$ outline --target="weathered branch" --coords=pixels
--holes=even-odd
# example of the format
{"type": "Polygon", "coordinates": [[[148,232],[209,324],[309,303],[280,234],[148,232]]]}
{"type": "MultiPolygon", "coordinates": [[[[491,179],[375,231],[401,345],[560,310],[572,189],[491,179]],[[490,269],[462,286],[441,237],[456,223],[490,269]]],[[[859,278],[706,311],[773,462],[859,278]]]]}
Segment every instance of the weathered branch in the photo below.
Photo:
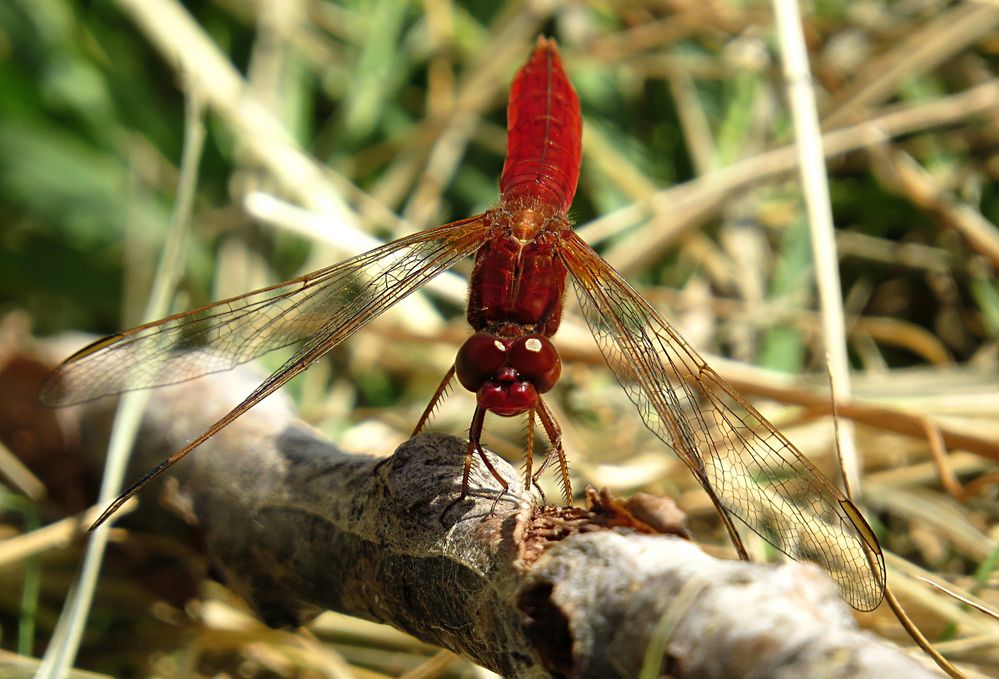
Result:
{"type": "MultiPolygon", "coordinates": [[[[492,462],[510,482],[510,491],[499,494],[496,481],[476,465],[471,484],[474,495],[448,508],[457,495],[466,442],[450,436],[426,433],[404,444],[389,458],[347,455],[294,417],[286,400],[274,396],[207,443],[171,471],[177,485],[174,504],[203,530],[206,547],[228,582],[272,625],[298,625],[326,608],[389,624],[463,655],[506,676],[635,677],[648,654],[656,676],[689,677],[790,676],[869,677],[930,675],[908,656],[858,630],[827,577],[816,568],[792,563],[778,567],[713,559],[681,536],[648,534],[656,529],[675,532],[676,519],[662,502],[652,499],[624,504],[599,496],[593,510],[537,508],[510,466],[496,457],[492,462]]],[[[252,389],[253,378],[241,370],[154,391],[132,465],[135,474],[159,461],[223,413],[234,397],[252,389]]],[[[87,445],[97,450],[113,404],[105,401],[80,407],[87,445]]]]}

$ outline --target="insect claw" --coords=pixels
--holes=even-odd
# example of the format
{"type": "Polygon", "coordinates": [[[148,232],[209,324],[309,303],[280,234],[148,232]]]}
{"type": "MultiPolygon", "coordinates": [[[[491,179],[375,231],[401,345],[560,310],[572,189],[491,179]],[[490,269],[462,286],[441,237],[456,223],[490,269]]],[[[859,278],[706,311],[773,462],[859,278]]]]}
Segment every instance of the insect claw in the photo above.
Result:
{"type": "Polygon", "coordinates": [[[531,478],[531,491],[536,490],[540,498],[540,502],[536,504],[543,506],[547,504],[547,500],[545,494],[543,490],[538,483],[536,478],[531,478]]]}
{"type": "Polygon", "coordinates": [[[488,513],[482,517],[481,522],[485,522],[487,519],[491,518],[496,515],[496,508],[503,497],[509,491],[505,487],[496,497],[493,502],[488,513]]]}

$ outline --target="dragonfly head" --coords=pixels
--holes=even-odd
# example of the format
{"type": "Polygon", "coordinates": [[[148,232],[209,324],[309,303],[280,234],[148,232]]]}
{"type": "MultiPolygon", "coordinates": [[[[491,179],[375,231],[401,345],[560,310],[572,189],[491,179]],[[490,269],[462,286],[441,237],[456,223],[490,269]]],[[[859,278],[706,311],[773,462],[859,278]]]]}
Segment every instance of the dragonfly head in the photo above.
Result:
{"type": "Polygon", "coordinates": [[[510,338],[502,338],[481,331],[469,338],[459,350],[455,363],[456,373],[462,386],[476,394],[479,405],[499,415],[512,416],[537,408],[538,397],[552,388],[561,374],[561,361],[557,351],[549,339],[543,335],[533,334],[510,338]]]}

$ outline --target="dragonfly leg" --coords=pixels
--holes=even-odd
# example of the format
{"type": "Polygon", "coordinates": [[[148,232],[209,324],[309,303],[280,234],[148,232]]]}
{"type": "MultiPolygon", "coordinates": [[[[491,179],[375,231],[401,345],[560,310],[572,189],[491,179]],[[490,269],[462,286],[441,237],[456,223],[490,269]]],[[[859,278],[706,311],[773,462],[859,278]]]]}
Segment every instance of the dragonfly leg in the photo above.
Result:
{"type": "Polygon", "coordinates": [[[469,483],[470,472],[474,453],[477,452],[481,453],[481,446],[480,442],[483,426],[485,414],[485,409],[477,405],[475,410],[469,432],[469,440],[466,452],[459,501],[467,496],[469,483]]]}
{"type": "Polygon", "coordinates": [[[526,436],[526,444],[524,472],[525,484],[525,489],[529,491],[536,490],[540,498],[539,506],[547,504],[545,494],[538,482],[541,474],[547,466],[552,456],[550,450],[542,462],[541,467],[534,473],[533,468],[534,436],[536,411],[531,409],[528,413],[528,418],[526,436]]]}
{"type": "Polygon", "coordinates": [[[538,481],[551,464],[552,460],[556,458],[557,455],[554,447],[551,447],[548,451],[540,466],[533,472],[531,482],[534,487],[538,489],[544,499],[544,494],[538,482],[538,481]]]}
{"type": "Polygon", "coordinates": [[[480,444],[486,409],[480,406],[476,406],[469,432],[469,441],[466,449],[460,493],[456,499],[447,505],[442,514],[441,521],[452,507],[460,502],[468,496],[470,473],[475,453],[477,453],[488,470],[501,486],[504,494],[509,488],[509,484],[499,473],[489,460],[480,444]]]}
{"type": "MultiPolygon", "coordinates": [[[[479,454],[480,459],[482,460],[488,470],[496,480],[502,487],[505,493],[509,488],[508,482],[503,478],[492,464],[481,447],[476,441],[475,448],[479,454]]],[[[466,474],[465,483],[467,487],[467,472],[466,474]]]]}
{"type": "Polygon", "coordinates": [[[415,436],[423,431],[440,402],[447,394],[451,381],[455,374],[455,366],[452,365],[440,383],[414,429],[412,436],[415,436]]]}
{"type": "Polygon", "coordinates": [[[531,479],[531,484],[538,494],[540,501],[536,504],[539,506],[543,506],[547,504],[547,500],[544,492],[537,480],[537,477],[531,479]]]}
{"type": "Polygon", "coordinates": [[[477,405],[470,428],[469,437],[469,446],[467,450],[462,485],[461,498],[466,497],[468,490],[468,484],[473,450],[477,453],[487,469],[501,486],[503,490],[495,500],[489,514],[494,512],[496,504],[509,489],[509,484],[500,474],[490,461],[481,446],[481,437],[486,409],[477,405]]]}
{"type": "Polygon", "coordinates": [[[547,465],[548,461],[553,454],[558,458],[562,488],[566,506],[572,506],[572,494],[566,457],[562,445],[562,432],[550,410],[539,396],[537,413],[553,448],[538,473],[542,471],[547,465]]]}
{"type": "Polygon", "coordinates": [[[492,517],[496,515],[496,509],[499,503],[507,493],[509,491],[505,488],[501,493],[497,495],[492,504],[489,513],[482,517],[483,522],[492,517]]]}
{"type": "Polygon", "coordinates": [[[525,485],[525,489],[530,490],[532,486],[533,479],[532,474],[534,439],[535,417],[535,410],[528,410],[528,415],[526,431],[526,441],[524,471],[525,485]]]}
{"type": "Polygon", "coordinates": [[[487,469],[502,487],[504,491],[508,490],[509,485],[492,464],[485,453],[481,446],[481,437],[486,409],[480,406],[476,406],[469,432],[469,442],[466,452],[461,489],[460,500],[468,495],[470,473],[473,457],[473,453],[477,453],[487,469]]]}
{"type": "MultiPolygon", "coordinates": [[[[448,504],[443,511],[440,518],[442,524],[447,513],[456,505],[468,496],[470,472],[475,452],[478,451],[485,461],[484,455],[481,450],[480,441],[486,410],[477,404],[469,431],[469,438],[464,459],[462,479],[458,497],[448,504]]],[[[486,460],[487,465],[495,477],[496,472],[486,460]]]]}

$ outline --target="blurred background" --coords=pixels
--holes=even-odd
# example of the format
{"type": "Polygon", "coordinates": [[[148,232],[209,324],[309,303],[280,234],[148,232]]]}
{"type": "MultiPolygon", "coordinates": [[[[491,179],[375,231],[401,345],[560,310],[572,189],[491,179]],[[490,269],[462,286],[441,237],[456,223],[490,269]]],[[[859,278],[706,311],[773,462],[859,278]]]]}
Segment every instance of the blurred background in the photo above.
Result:
{"type": "MultiPolygon", "coordinates": [[[[820,467],[834,474],[834,443],[812,261],[771,6],[765,2],[564,0],[448,2],[284,0],[136,1],[9,0],[0,4],[0,381],[0,658],[26,677],[45,649],[82,552],[82,539],[34,532],[94,503],[100,473],[56,443],[40,441],[26,422],[45,417],[27,394],[55,358],[32,339],[79,331],[104,335],[140,322],[176,197],[185,131],[185,91],[197,94],[207,127],[181,281],[171,307],[180,311],[311,271],[410,232],[482,212],[495,202],[505,146],[505,108],[509,84],[540,32],[556,38],[585,116],[582,176],[571,215],[579,231],[820,467]]],[[[825,141],[854,392],[863,505],[887,551],[891,582],[927,635],[971,671],[999,677],[996,623],[919,580],[924,575],[997,605],[999,437],[999,287],[994,276],[999,259],[999,6],[993,2],[822,0],[801,6],[825,141]]],[[[101,676],[378,677],[477,676],[474,665],[388,628],[326,613],[301,633],[270,631],[213,577],[205,557],[183,539],[122,529],[111,546],[76,666],[101,676]]],[[[288,387],[303,417],[349,450],[386,454],[405,440],[469,330],[464,320],[461,281],[453,279],[390,312],[288,387]]],[[[592,483],[625,495],[640,490],[675,496],[687,513],[697,542],[731,553],[709,502],[684,467],[645,427],[601,360],[571,299],[557,341],[567,365],[550,401],[563,426],[576,489],[592,483]]],[[[486,444],[515,462],[523,449],[523,422],[489,419],[486,444]]],[[[431,428],[465,434],[474,398],[458,389],[441,407],[431,428]]],[[[863,625],[903,645],[908,641],[885,608],[858,617],[863,625]]],[[[559,497],[553,478],[544,480],[549,498],[559,497]]]]}

